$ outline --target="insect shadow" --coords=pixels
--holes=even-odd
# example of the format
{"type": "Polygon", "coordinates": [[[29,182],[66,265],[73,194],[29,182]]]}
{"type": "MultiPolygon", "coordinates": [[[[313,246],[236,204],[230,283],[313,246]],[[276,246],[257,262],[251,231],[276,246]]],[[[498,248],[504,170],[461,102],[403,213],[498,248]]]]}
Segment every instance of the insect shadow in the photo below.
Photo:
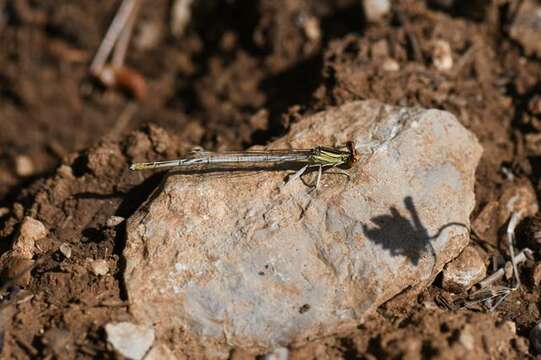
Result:
{"type": "Polygon", "coordinates": [[[410,260],[413,265],[417,265],[420,259],[424,254],[429,253],[432,255],[435,265],[437,259],[436,254],[431,241],[437,238],[445,228],[452,226],[459,226],[468,229],[470,228],[463,223],[453,222],[443,225],[433,236],[429,235],[428,231],[421,221],[411,196],[404,197],[404,204],[406,209],[409,213],[409,218],[400,214],[398,210],[394,207],[390,207],[390,214],[379,215],[371,219],[371,222],[376,225],[373,227],[363,224],[363,231],[365,236],[375,243],[380,245],[385,249],[389,250],[392,256],[403,256],[410,260]]]}

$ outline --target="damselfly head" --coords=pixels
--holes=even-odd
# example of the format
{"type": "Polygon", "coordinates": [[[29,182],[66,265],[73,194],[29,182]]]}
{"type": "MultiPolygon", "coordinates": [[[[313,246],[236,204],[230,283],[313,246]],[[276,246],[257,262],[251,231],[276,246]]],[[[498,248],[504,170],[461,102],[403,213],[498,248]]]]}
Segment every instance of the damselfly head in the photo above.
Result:
{"type": "Polygon", "coordinates": [[[355,147],[355,143],[352,141],[348,141],[346,144],[347,150],[348,148],[349,154],[348,165],[350,165],[350,166],[357,161],[358,161],[358,154],[355,147]]]}

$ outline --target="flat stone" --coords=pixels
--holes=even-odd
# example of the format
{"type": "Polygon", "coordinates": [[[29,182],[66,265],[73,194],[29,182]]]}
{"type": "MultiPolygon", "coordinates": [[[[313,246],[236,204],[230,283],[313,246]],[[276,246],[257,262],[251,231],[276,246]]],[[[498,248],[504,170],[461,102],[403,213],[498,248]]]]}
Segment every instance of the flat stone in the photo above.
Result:
{"type": "Polygon", "coordinates": [[[510,36],[522,45],[527,54],[535,53],[537,56],[541,56],[541,30],[541,3],[535,0],[525,0],[521,4],[510,29],[510,36]]]}
{"type": "Polygon", "coordinates": [[[107,339],[120,354],[129,359],[139,360],[143,358],[153,344],[155,336],[154,329],[151,327],[147,327],[127,322],[122,322],[118,323],[110,323],[105,326],[105,330],[107,335],[107,339]]]}
{"type": "Polygon", "coordinates": [[[319,190],[311,192],[299,178],[283,185],[288,171],[171,173],[145,204],[127,222],[126,267],[124,277],[132,314],[142,324],[154,325],[159,335],[180,328],[201,343],[213,357],[228,355],[228,348],[237,347],[256,353],[268,353],[277,348],[354,328],[383,303],[404,290],[419,291],[429,284],[446,263],[458,255],[469,241],[469,217],[474,205],[474,175],[482,150],[476,138],[448,112],[387,106],[375,101],[359,101],[310,116],[293,125],[289,135],[270,144],[272,149],[303,148],[355,141],[360,159],[349,171],[349,178],[330,170],[323,174],[319,190]]]}
{"type": "Polygon", "coordinates": [[[95,260],[91,260],[90,263],[90,267],[92,271],[95,275],[102,276],[106,276],[109,271],[109,265],[106,260],[102,259],[99,259],[95,260]]]}
{"type": "Polygon", "coordinates": [[[444,269],[443,274],[443,288],[450,291],[458,293],[464,292],[481,280],[485,278],[487,269],[484,261],[477,249],[472,246],[467,246],[458,257],[447,264],[444,269]]]}

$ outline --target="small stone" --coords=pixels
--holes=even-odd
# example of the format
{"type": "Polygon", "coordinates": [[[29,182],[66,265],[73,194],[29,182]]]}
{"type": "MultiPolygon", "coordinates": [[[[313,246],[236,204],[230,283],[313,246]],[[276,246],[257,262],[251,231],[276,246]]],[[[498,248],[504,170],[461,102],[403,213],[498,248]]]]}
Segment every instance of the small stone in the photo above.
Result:
{"type": "Polygon", "coordinates": [[[72,254],[72,250],[68,243],[64,243],[60,245],[59,250],[63,255],[65,258],[70,259],[72,254]]]}
{"type": "Polygon", "coordinates": [[[516,334],[516,324],[515,322],[510,320],[505,320],[501,326],[501,327],[505,329],[510,333],[514,335],[516,334]]]}
{"type": "Polygon", "coordinates": [[[366,19],[371,22],[377,22],[381,20],[384,16],[388,14],[391,9],[391,0],[363,0],[363,8],[366,19]]]}
{"type": "Polygon", "coordinates": [[[532,285],[536,287],[540,286],[541,282],[541,263],[536,263],[533,268],[531,274],[531,279],[532,285]]]}
{"type": "Polygon", "coordinates": [[[25,177],[33,175],[35,171],[35,168],[32,160],[29,156],[25,155],[20,155],[15,158],[15,170],[17,175],[23,177],[25,177]]]}
{"type": "Polygon", "coordinates": [[[35,242],[44,238],[48,235],[48,231],[46,227],[41,222],[28,216],[24,218],[22,223],[17,237],[13,244],[12,248],[12,252],[18,256],[29,259],[33,258],[35,250],[35,242]]]}
{"type": "Polygon", "coordinates": [[[95,275],[102,276],[106,275],[109,271],[109,266],[106,260],[100,259],[96,260],[91,261],[91,267],[92,271],[95,275]]]}
{"type": "Polygon", "coordinates": [[[112,216],[107,219],[106,226],[110,228],[114,227],[118,225],[124,221],[125,219],[124,217],[116,216],[112,216]]]}
{"type": "Polygon", "coordinates": [[[12,207],[15,218],[22,220],[22,219],[24,215],[24,208],[21,203],[15,202],[12,207]]]}
{"type": "Polygon", "coordinates": [[[470,326],[466,325],[460,332],[459,338],[459,342],[469,351],[473,351],[473,350],[475,346],[475,339],[471,332],[470,326]]]}
{"type": "Polygon", "coordinates": [[[5,207],[0,207],[0,218],[2,218],[7,215],[8,215],[10,211],[9,208],[5,207]]]}
{"type": "Polygon", "coordinates": [[[321,32],[319,20],[317,17],[313,16],[308,16],[303,19],[302,23],[305,35],[308,40],[312,42],[318,42],[321,38],[321,32]]]}
{"type": "Polygon", "coordinates": [[[121,150],[117,144],[105,143],[91,150],[88,155],[87,167],[92,173],[98,177],[113,178],[126,169],[126,163],[121,150]]]}
{"type": "Polygon", "coordinates": [[[432,58],[434,66],[439,70],[442,71],[450,70],[453,66],[453,62],[451,46],[447,41],[443,40],[437,40],[434,42],[433,49],[432,58]]]}
{"type": "Polygon", "coordinates": [[[538,202],[536,192],[531,183],[526,179],[519,179],[514,182],[509,182],[504,185],[503,193],[500,198],[500,210],[498,216],[498,227],[507,223],[510,217],[513,212],[520,214],[520,219],[533,216],[539,211],[538,202]]]}
{"type": "Polygon", "coordinates": [[[129,359],[138,360],[142,359],[153,344],[155,336],[154,329],[151,327],[140,326],[129,322],[122,322],[118,323],[110,323],[105,326],[105,330],[107,335],[107,339],[117,352],[129,359]]]}
{"type": "Polygon", "coordinates": [[[71,167],[71,166],[63,164],[58,168],[57,173],[62,177],[69,179],[73,179],[74,177],[73,170],[71,167]]]}
{"type": "Polygon", "coordinates": [[[384,59],[389,57],[389,47],[388,43],[386,39],[382,39],[373,43],[370,48],[371,56],[372,60],[380,59],[384,59]]]}
{"type": "Polygon", "coordinates": [[[289,352],[287,348],[284,347],[280,347],[275,349],[270,353],[264,356],[264,360],[287,360],[288,358],[289,352]]]}
{"type": "Polygon", "coordinates": [[[481,280],[486,276],[486,266],[477,249],[472,246],[467,246],[458,257],[446,265],[443,272],[443,288],[449,291],[460,293],[466,291],[476,283],[481,280]]]}
{"type": "Polygon", "coordinates": [[[175,0],[171,7],[171,20],[170,24],[171,32],[175,37],[179,37],[183,35],[186,28],[191,19],[191,7],[194,0],[175,0]]]}
{"type": "Polygon", "coordinates": [[[396,60],[389,58],[387,59],[385,59],[382,64],[382,69],[387,72],[395,72],[400,70],[400,66],[398,62],[396,60]]]}
{"type": "Polygon", "coordinates": [[[535,53],[537,56],[541,56],[541,42],[538,40],[541,39],[541,4],[534,0],[526,0],[522,2],[510,28],[510,36],[519,43],[523,47],[527,54],[535,53]]]}

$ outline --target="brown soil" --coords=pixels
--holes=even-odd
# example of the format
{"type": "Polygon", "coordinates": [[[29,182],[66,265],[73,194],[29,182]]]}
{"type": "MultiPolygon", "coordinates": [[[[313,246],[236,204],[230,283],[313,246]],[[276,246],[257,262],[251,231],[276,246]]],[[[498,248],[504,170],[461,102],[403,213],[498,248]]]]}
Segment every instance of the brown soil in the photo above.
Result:
{"type": "MultiPolygon", "coordinates": [[[[170,0],[144,1],[127,58],[127,65],[144,76],[148,96],[135,101],[127,94],[99,86],[88,77],[88,65],[120,1],[87,1],[17,0],[0,2],[0,208],[7,208],[0,216],[0,252],[7,252],[25,215],[42,221],[51,232],[39,245],[29,276],[8,276],[28,269],[30,262],[9,264],[4,270],[0,318],[3,358],[116,358],[105,339],[103,327],[106,322],[130,318],[121,279],[124,224],[106,226],[110,216],[129,217],[159,183],[163,175],[132,173],[127,170],[128,162],[177,156],[197,144],[210,149],[239,148],[265,143],[284,132],[300,116],[355,99],[376,99],[393,104],[439,108],[453,112],[480,140],[485,150],[477,175],[477,205],[472,217],[483,230],[472,235],[472,242],[487,255],[508,255],[502,242],[506,218],[485,216],[488,206],[505,207],[505,194],[526,185],[540,191],[541,146],[535,138],[541,128],[541,61],[521,48],[507,33],[519,0],[460,2],[452,10],[427,6],[424,1],[406,0],[396,2],[391,13],[374,25],[364,20],[360,0],[249,0],[197,2],[185,34],[177,39],[169,33],[170,0]],[[439,71],[431,62],[436,39],[449,42],[455,66],[449,71],[439,71]],[[107,259],[110,276],[95,276],[90,269],[91,259],[107,259]],[[399,64],[399,71],[384,71],[383,62],[391,57],[399,64]],[[61,244],[68,243],[74,252],[68,260],[58,251],[61,244]],[[20,169],[21,156],[29,158],[31,165],[20,169]],[[501,168],[514,172],[512,182],[501,168]]],[[[523,286],[493,312],[448,309],[437,305],[446,294],[439,280],[414,299],[406,293],[392,300],[354,332],[314,340],[290,353],[293,358],[519,358],[535,356],[527,335],[539,316],[539,291],[535,283],[534,260],[523,266],[523,286]]],[[[537,249],[531,235],[541,222],[527,218],[520,226],[519,246],[537,249]]],[[[246,354],[233,352],[232,357],[243,358],[246,354]]]]}

